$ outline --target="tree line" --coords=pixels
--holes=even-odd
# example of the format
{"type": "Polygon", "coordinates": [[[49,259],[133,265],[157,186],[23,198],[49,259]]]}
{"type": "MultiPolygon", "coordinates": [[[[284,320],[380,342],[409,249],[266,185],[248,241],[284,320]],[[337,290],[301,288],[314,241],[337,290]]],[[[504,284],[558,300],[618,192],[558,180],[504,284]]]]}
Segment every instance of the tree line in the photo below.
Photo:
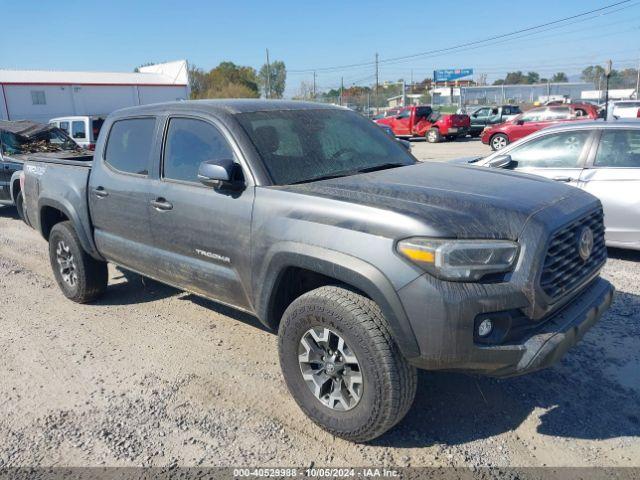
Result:
{"type": "Polygon", "coordinates": [[[283,61],[276,61],[263,65],[258,72],[254,68],[247,66],[241,66],[229,61],[224,61],[211,70],[206,71],[194,65],[189,65],[189,76],[192,99],[219,98],[257,98],[261,97],[278,99],[283,97],[286,83],[286,67],[283,61]]]}
{"type": "MultiPolygon", "coordinates": [[[[258,98],[262,97],[279,99],[283,97],[286,83],[286,67],[283,61],[273,61],[269,65],[265,63],[258,71],[252,67],[237,65],[230,61],[224,61],[212,69],[207,71],[189,63],[189,78],[191,94],[191,99],[222,98],[258,98]]],[[[152,62],[148,62],[135,68],[133,72],[139,72],[139,68],[155,64],[152,62]]]]}
{"type": "MultiPolygon", "coordinates": [[[[563,72],[559,72],[548,78],[541,77],[539,73],[534,71],[530,71],[525,74],[521,71],[516,71],[512,72],[508,72],[505,78],[494,81],[492,85],[509,85],[526,84],[545,83],[549,82],[556,83],[564,83],[569,81],[568,76],[563,72]]],[[[609,88],[633,88],[636,86],[638,70],[633,68],[628,68],[621,70],[612,69],[609,80],[609,88]]],[[[590,65],[582,70],[580,77],[582,81],[592,83],[598,88],[604,88],[605,78],[605,68],[599,65],[590,65]]]]}

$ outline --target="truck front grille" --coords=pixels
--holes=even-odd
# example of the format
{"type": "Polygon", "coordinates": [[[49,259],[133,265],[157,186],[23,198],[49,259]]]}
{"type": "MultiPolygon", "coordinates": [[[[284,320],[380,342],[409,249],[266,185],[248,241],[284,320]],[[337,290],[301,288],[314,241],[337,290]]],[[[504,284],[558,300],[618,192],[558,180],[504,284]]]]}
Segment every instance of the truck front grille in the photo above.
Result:
{"type": "Polygon", "coordinates": [[[546,256],[540,281],[541,288],[548,296],[555,299],[579,285],[602,267],[607,257],[607,253],[605,245],[605,232],[602,209],[598,209],[569,224],[553,234],[546,256]],[[593,246],[590,256],[584,261],[580,254],[579,247],[581,235],[586,227],[592,230],[593,236],[593,246]]]}

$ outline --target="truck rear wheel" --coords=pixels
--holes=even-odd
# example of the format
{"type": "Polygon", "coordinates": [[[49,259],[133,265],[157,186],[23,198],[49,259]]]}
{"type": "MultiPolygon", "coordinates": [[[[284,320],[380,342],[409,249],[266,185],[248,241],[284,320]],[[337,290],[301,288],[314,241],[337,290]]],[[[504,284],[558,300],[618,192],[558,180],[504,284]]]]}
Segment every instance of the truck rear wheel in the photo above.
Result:
{"type": "Polygon", "coordinates": [[[19,191],[15,199],[15,204],[18,215],[20,219],[26,222],[26,219],[24,211],[24,196],[22,191],[19,191]]]}
{"type": "Polygon", "coordinates": [[[441,141],[442,137],[438,129],[436,128],[432,128],[427,131],[426,136],[426,140],[430,143],[437,143],[441,141]]]}
{"type": "Polygon", "coordinates": [[[81,303],[91,302],[103,294],[107,287],[108,277],[107,263],[95,259],[84,251],[71,222],[66,221],[56,224],[52,229],[49,236],[49,251],[50,261],[56,281],[65,296],[74,302],[81,303]]]}
{"type": "Polygon", "coordinates": [[[334,435],[353,441],[368,441],[380,436],[399,422],[407,413],[415,397],[417,380],[416,369],[407,362],[392,339],[382,312],[375,302],[355,292],[335,286],[324,286],[298,297],[285,311],[279,329],[279,355],[284,378],[290,392],[300,407],[316,424],[334,435]]]}

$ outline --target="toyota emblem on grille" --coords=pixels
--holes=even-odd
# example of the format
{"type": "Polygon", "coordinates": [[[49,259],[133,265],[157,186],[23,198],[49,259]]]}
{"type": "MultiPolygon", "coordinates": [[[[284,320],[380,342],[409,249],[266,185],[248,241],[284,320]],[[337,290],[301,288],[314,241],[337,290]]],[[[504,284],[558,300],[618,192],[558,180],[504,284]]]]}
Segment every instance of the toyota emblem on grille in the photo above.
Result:
{"type": "Polygon", "coordinates": [[[591,255],[593,249],[594,243],[594,238],[593,231],[588,227],[584,227],[581,232],[579,236],[578,243],[578,252],[583,261],[588,260],[591,255]]]}

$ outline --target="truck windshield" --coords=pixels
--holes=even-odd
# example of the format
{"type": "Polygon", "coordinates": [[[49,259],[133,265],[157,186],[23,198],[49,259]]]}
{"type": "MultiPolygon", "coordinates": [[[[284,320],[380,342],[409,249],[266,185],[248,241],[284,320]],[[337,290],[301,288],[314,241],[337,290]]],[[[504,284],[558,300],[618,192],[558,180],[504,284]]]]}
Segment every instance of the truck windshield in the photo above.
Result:
{"type": "Polygon", "coordinates": [[[415,160],[401,145],[373,123],[354,112],[336,109],[301,109],[291,110],[261,111],[237,114],[236,117],[250,138],[275,184],[282,185],[312,181],[330,177],[345,176],[380,169],[415,164],[415,160]]]}
{"type": "Polygon", "coordinates": [[[17,133],[6,131],[0,131],[0,141],[2,152],[8,155],[16,155],[30,153],[55,152],[66,150],[79,150],[77,144],[61,130],[57,128],[50,128],[31,135],[24,135],[17,133]]]}

